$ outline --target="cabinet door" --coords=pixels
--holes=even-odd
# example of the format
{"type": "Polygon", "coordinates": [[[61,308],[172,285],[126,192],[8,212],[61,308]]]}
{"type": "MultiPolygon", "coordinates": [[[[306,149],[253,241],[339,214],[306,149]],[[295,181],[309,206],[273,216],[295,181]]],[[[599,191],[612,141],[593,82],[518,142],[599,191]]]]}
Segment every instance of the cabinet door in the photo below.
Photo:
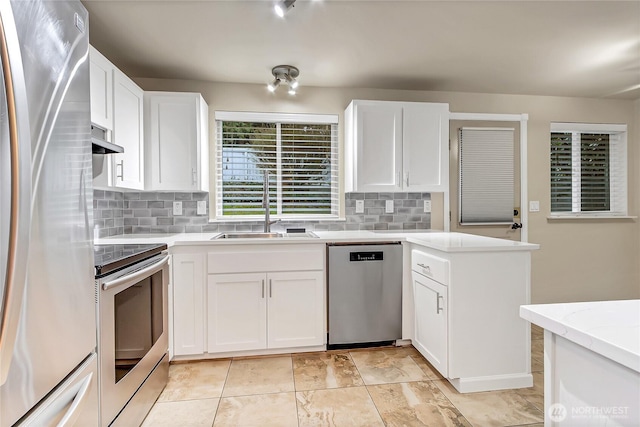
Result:
{"type": "Polygon", "coordinates": [[[121,71],[116,69],[114,73],[114,119],[113,142],[123,147],[125,152],[113,154],[115,183],[116,187],[144,190],[144,149],[143,126],[143,111],[144,91],[139,87],[121,71]]]}
{"type": "Polygon", "coordinates": [[[91,121],[97,125],[108,130],[113,130],[113,71],[115,68],[112,63],[108,60],[94,48],[90,45],[90,93],[91,121]]]}
{"type": "Polygon", "coordinates": [[[447,298],[447,287],[440,284],[420,274],[413,272],[412,276],[414,287],[415,319],[415,332],[414,347],[446,378],[448,371],[448,355],[447,298]]]}
{"type": "Polygon", "coordinates": [[[172,259],[173,278],[172,282],[173,292],[173,306],[172,323],[173,349],[174,355],[195,355],[204,353],[204,324],[205,320],[203,316],[205,277],[205,254],[173,254],[172,259]]]}
{"type": "Polygon", "coordinates": [[[267,320],[268,328],[268,348],[278,348],[323,345],[326,338],[324,292],[324,275],[322,271],[310,271],[306,272],[287,272],[271,273],[267,274],[268,312],[267,320]]]}
{"type": "Polygon", "coordinates": [[[149,180],[147,190],[198,191],[198,150],[200,134],[199,122],[200,108],[198,104],[200,95],[188,93],[183,94],[173,93],[161,95],[156,93],[146,95],[148,112],[147,131],[147,144],[149,151],[147,164],[149,169],[147,176],[149,180]]]}
{"type": "Polygon", "coordinates": [[[405,191],[448,191],[448,168],[449,156],[448,145],[449,135],[448,112],[448,104],[426,103],[407,103],[403,108],[403,186],[405,191]]]}
{"type": "Polygon", "coordinates": [[[402,145],[402,107],[395,103],[360,103],[355,105],[355,114],[356,120],[355,135],[356,147],[355,181],[356,192],[401,191],[402,145]]]}
{"type": "Polygon", "coordinates": [[[208,337],[207,347],[209,353],[218,352],[263,349],[267,347],[266,300],[266,275],[262,273],[248,273],[246,274],[213,274],[208,276],[207,315],[208,337]]]}

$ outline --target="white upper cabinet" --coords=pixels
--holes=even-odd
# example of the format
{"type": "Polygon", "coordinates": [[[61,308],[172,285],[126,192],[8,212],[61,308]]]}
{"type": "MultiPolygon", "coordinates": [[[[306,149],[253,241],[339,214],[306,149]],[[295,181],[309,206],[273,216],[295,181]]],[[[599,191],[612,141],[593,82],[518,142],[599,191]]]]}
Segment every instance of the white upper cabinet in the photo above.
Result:
{"type": "Polygon", "coordinates": [[[400,191],[439,192],[448,191],[448,146],[449,132],[448,119],[449,115],[448,104],[380,101],[369,101],[353,100],[345,111],[345,192],[396,192],[400,191]]]}
{"type": "Polygon", "coordinates": [[[208,165],[208,106],[199,93],[145,92],[145,113],[146,177],[146,190],[193,191],[208,191],[209,176],[208,165]]]}
{"type": "Polygon", "coordinates": [[[114,112],[113,116],[114,120],[113,142],[123,147],[125,152],[112,155],[114,174],[114,180],[113,185],[117,187],[144,190],[144,136],[143,113],[144,91],[118,69],[114,70],[113,96],[114,112]]]}
{"type": "Polygon", "coordinates": [[[91,121],[95,124],[105,129],[109,130],[113,130],[113,75],[114,65],[92,46],[90,46],[90,87],[91,121]]]}
{"type": "Polygon", "coordinates": [[[90,78],[91,120],[94,124],[107,130],[107,140],[124,148],[124,153],[106,155],[101,161],[102,169],[94,173],[94,187],[115,187],[140,190],[144,190],[144,140],[143,136],[144,128],[143,119],[144,91],[91,45],[90,50],[90,78]]]}

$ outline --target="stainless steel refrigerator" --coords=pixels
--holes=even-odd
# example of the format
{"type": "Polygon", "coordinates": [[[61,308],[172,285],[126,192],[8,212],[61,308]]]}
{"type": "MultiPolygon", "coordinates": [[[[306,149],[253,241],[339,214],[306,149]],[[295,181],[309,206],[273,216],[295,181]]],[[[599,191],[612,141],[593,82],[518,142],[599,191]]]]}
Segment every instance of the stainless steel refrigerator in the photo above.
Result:
{"type": "Polygon", "coordinates": [[[79,1],[0,0],[0,52],[3,81],[0,90],[0,316],[0,426],[19,424],[39,426],[58,425],[98,426],[96,326],[91,224],[92,208],[88,35],[88,14],[79,1]]]}

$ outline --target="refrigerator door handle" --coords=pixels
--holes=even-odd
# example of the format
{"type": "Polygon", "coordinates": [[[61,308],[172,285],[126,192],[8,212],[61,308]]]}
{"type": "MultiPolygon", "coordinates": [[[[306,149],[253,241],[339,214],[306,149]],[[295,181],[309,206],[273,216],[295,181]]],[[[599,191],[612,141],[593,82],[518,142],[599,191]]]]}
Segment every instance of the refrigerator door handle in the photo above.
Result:
{"type": "Polygon", "coordinates": [[[31,144],[25,83],[17,31],[13,19],[13,11],[9,2],[1,2],[0,7],[0,54],[6,98],[7,119],[9,131],[9,144],[11,171],[10,219],[7,243],[7,253],[6,276],[2,278],[4,287],[0,317],[0,386],[6,382],[15,344],[26,280],[26,263],[28,252],[31,212],[31,144]]]}
{"type": "Polygon", "coordinates": [[[88,374],[80,384],[79,390],[74,398],[72,403],[68,410],[58,424],[57,427],[70,427],[74,425],[87,401],[87,397],[89,394],[90,386],[93,379],[93,372],[88,374]]]}
{"type": "Polygon", "coordinates": [[[97,422],[97,407],[93,410],[89,405],[97,405],[97,357],[95,353],[82,363],[78,370],[57,387],[46,399],[33,409],[29,416],[16,425],[25,426],[44,426],[71,427],[78,424],[87,425],[88,420],[93,418],[92,414],[95,410],[95,418],[97,422]]]}

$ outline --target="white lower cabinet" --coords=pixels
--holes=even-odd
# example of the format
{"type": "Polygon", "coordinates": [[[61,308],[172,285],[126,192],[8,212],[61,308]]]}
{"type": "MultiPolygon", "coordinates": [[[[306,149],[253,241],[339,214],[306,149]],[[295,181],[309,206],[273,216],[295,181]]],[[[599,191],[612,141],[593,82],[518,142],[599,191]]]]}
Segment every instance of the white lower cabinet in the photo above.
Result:
{"type": "Polygon", "coordinates": [[[530,362],[530,335],[528,323],[519,317],[519,306],[529,303],[530,251],[503,251],[486,248],[482,250],[447,252],[414,244],[411,253],[414,316],[415,320],[412,341],[417,350],[461,393],[529,387],[533,384],[530,362]]]}
{"type": "Polygon", "coordinates": [[[413,344],[425,357],[443,376],[447,376],[447,339],[448,335],[447,320],[447,287],[421,274],[412,272],[415,307],[415,333],[413,344]]]}
{"type": "Polygon", "coordinates": [[[324,273],[320,271],[310,271],[306,272],[279,272],[267,274],[268,285],[267,324],[267,348],[301,347],[306,346],[323,345],[325,340],[324,315],[324,273]]]}
{"type": "Polygon", "coordinates": [[[267,337],[266,318],[267,302],[265,298],[265,274],[257,273],[251,273],[239,274],[217,274],[208,276],[207,302],[208,352],[249,350],[261,348],[266,348],[267,337]]]}
{"type": "Polygon", "coordinates": [[[206,253],[190,253],[188,254],[173,254],[172,259],[172,279],[173,297],[172,330],[173,354],[177,356],[196,355],[204,353],[204,303],[205,259],[206,253]]]}
{"type": "Polygon", "coordinates": [[[269,349],[322,345],[324,341],[324,275],[322,271],[295,271],[288,272],[213,274],[208,276],[207,311],[208,342],[207,349],[208,353],[250,350],[269,349]]]}

